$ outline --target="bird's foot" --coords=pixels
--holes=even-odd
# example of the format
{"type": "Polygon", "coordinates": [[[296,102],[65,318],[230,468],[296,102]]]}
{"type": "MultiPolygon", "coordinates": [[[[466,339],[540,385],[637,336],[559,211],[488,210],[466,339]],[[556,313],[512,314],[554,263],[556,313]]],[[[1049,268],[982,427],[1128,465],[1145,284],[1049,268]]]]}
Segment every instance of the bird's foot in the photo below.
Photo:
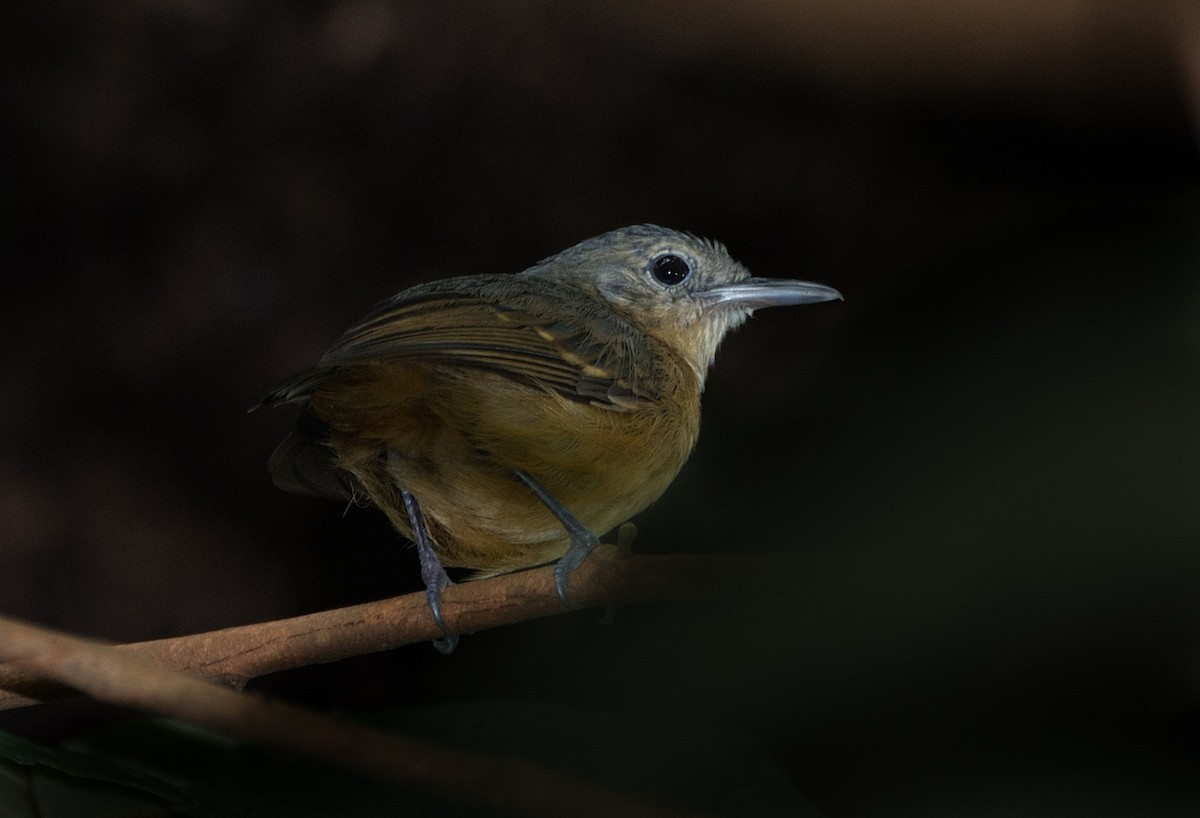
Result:
{"type": "Polygon", "coordinates": [[[570,545],[567,551],[556,564],[554,574],[557,594],[565,606],[574,610],[579,608],[571,599],[568,590],[570,574],[579,567],[587,557],[599,544],[599,539],[593,532],[543,488],[539,483],[523,471],[518,470],[514,473],[556,517],[569,535],[570,545]]]}
{"type": "Polygon", "coordinates": [[[420,555],[422,577],[426,585],[427,602],[435,622],[445,636],[433,640],[433,646],[442,654],[450,654],[457,647],[459,636],[451,633],[443,618],[442,593],[447,586],[454,584],[430,549],[431,565],[425,554],[420,555]]]}
{"type": "Polygon", "coordinates": [[[402,488],[401,497],[408,516],[419,558],[422,578],[426,588],[427,602],[435,622],[445,636],[432,641],[434,646],[441,654],[449,654],[455,649],[459,637],[451,632],[444,620],[442,594],[446,587],[453,584],[433,549],[419,504],[412,494],[402,488]]]}
{"type": "Polygon", "coordinates": [[[555,566],[554,575],[556,591],[560,599],[566,607],[575,610],[580,609],[570,597],[568,590],[569,577],[584,561],[599,543],[598,539],[589,532],[590,540],[572,538],[568,551],[563,555],[555,566]]]}

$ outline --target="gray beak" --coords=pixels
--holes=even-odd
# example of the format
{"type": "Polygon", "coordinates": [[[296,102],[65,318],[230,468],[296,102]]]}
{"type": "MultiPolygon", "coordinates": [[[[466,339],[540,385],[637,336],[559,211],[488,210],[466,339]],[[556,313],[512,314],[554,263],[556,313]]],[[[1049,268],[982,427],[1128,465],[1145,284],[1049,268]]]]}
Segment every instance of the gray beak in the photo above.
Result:
{"type": "Polygon", "coordinates": [[[709,290],[701,295],[709,306],[734,306],[750,310],[776,306],[811,304],[844,299],[838,290],[824,285],[804,281],[753,277],[743,281],[709,290]]]}

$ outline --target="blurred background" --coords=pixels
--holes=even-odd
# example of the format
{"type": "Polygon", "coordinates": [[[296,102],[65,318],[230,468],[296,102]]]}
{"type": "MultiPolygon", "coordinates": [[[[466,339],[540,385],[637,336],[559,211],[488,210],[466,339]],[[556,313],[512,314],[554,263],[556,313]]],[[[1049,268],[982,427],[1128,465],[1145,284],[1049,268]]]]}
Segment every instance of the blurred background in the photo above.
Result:
{"type": "MultiPolygon", "coordinates": [[[[474,272],[514,272],[589,235],[647,220],[717,238],[758,275],[808,278],[840,288],[846,303],[764,312],[726,342],[708,384],[701,444],[671,491],[638,519],[642,551],[789,552],[802,568],[769,584],[758,602],[727,607],[626,609],[606,628],[589,612],[470,636],[448,660],[424,645],[262,680],[255,687],[320,707],[381,710],[486,699],[544,703],[738,729],[762,744],[804,796],[829,814],[1195,814],[1200,808],[1200,323],[1200,16],[1194,3],[1111,0],[700,2],[446,2],[174,0],[115,4],[92,1],[10,5],[23,21],[0,33],[4,213],[0,273],[0,611],[106,640],[141,640],[275,618],[417,590],[416,559],[375,512],[278,492],[264,466],[293,419],[289,410],[245,412],[279,381],[309,364],[376,301],[417,282],[474,272]]],[[[58,706],[0,716],[0,726],[48,735],[58,706]]]]}

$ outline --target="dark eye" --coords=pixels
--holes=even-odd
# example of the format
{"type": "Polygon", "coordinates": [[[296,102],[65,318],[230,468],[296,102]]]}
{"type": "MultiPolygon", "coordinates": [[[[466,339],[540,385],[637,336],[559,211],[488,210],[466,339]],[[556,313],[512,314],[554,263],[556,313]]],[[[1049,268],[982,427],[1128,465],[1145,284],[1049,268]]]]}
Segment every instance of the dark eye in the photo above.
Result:
{"type": "Polygon", "coordinates": [[[653,276],[664,285],[672,286],[680,284],[690,275],[691,271],[687,262],[677,255],[667,254],[656,259],[653,264],[653,276]]]}

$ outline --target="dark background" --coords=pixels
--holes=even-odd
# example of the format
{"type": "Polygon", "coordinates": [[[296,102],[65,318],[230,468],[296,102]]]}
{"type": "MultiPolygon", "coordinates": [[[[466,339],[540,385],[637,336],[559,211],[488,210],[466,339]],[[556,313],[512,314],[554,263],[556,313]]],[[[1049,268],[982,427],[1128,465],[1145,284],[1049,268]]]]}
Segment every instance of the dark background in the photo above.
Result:
{"type": "MultiPolygon", "coordinates": [[[[940,2],[752,3],[545,3],[229,2],[32,3],[2,36],[4,240],[0,266],[0,611],[87,635],[134,641],[292,615],[419,588],[415,560],[374,512],[280,493],[271,486],[264,463],[292,420],[289,411],[245,412],[280,379],[307,365],[376,301],[413,283],[463,273],[516,271],[578,240],[624,224],[651,221],[719,238],[758,275],[810,278],[842,289],[846,303],[764,312],[725,344],[709,381],[700,446],[669,494],[638,519],[642,550],[777,551],[808,555],[811,566],[766,591],[761,604],[725,609],[629,609],[604,629],[589,612],[471,636],[449,660],[422,646],[264,679],[255,686],[315,706],[354,710],[496,698],[720,725],[757,736],[807,797],[831,814],[1195,814],[1200,807],[1200,195],[1194,119],[1200,73],[1200,20],[1187,2],[1011,2],[986,10],[940,2]]],[[[51,736],[81,711],[60,705],[0,716],[0,725],[51,736]]]]}

